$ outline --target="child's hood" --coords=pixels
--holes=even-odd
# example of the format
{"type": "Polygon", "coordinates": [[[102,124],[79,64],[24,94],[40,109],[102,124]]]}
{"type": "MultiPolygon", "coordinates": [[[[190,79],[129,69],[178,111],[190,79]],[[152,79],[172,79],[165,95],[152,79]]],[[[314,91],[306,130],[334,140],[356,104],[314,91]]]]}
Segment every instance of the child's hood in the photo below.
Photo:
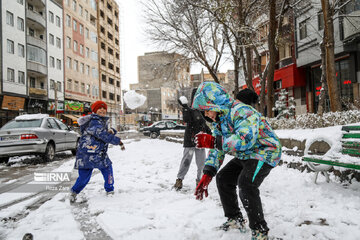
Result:
{"type": "Polygon", "coordinates": [[[221,113],[227,113],[230,109],[234,101],[222,86],[214,82],[203,82],[198,88],[198,90],[196,91],[192,107],[196,109],[203,110],[201,111],[208,110],[213,111],[221,113]]]}
{"type": "Polygon", "coordinates": [[[91,119],[91,115],[85,115],[87,116],[80,117],[78,120],[79,127],[80,126],[82,126],[88,123],[91,119]]]}

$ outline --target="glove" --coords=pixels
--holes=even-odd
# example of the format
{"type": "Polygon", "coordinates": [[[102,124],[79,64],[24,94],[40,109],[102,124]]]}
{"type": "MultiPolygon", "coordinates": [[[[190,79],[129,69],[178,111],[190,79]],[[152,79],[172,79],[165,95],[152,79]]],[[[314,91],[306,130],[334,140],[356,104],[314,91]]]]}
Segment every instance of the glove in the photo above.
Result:
{"type": "Polygon", "coordinates": [[[125,150],[125,147],[122,141],[120,141],[120,144],[119,144],[121,148],[121,150],[125,150]]]}
{"type": "Polygon", "coordinates": [[[214,148],[215,142],[215,137],[212,136],[212,135],[201,132],[199,132],[199,133],[195,135],[195,139],[194,140],[196,147],[197,148],[214,148]]]}
{"type": "Polygon", "coordinates": [[[114,132],[111,128],[110,130],[109,128],[108,133],[113,134],[114,134],[114,132]]]}
{"type": "Polygon", "coordinates": [[[208,197],[208,192],[207,190],[208,186],[212,179],[212,176],[208,175],[209,174],[204,174],[201,179],[197,187],[196,186],[195,195],[197,200],[202,200],[203,198],[203,193],[205,193],[205,197],[208,197]]]}

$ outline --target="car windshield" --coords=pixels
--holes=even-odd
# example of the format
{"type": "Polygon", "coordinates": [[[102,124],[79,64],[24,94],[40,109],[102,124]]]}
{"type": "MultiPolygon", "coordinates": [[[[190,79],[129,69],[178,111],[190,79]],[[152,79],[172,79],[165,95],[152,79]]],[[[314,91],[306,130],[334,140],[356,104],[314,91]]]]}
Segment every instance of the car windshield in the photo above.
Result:
{"type": "Polygon", "coordinates": [[[21,128],[25,128],[40,127],[42,120],[43,119],[32,119],[30,120],[24,120],[16,121],[14,120],[9,122],[2,127],[1,130],[10,129],[21,128]]]}

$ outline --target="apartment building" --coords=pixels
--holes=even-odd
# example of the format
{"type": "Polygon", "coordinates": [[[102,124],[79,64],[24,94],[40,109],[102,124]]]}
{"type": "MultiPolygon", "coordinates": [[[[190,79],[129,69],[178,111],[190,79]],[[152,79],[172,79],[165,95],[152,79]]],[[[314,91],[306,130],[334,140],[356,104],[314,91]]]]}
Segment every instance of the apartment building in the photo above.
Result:
{"type": "Polygon", "coordinates": [[[145,104],[137,109],[137,113],[150,113],[154,116],[161,116],[161,119],[181,119],[181,113],[178,106],[177,99],[181,96],[190,96],[191,92],[190,71],[190,63],[187,58],[177,53],[157,52],[151,52],[138,57],[138,77],[139,83],[130,85],[130,89],[141,93],[147,97],[147,100],[145,104]]]}
{"type": "Polygon", "coordinates": [[[48,71],[47,80],[48,108],[48,112],[51,114],[57,115],[64,112],[64,57],[63,34],[63,17],[62,0],[55,1],[51,0],[47,0],[46,4],[47,8],[47,32],[46,36],[47,40],[48,71]]]}
{"type": "Polygon", "coordinates": [[[1,103],[0,116],[0,126],[1,126],[18,115],[22,112],[46,112],[48,107],[47,80],[48,71],[47,68],[47,48],[46,37],[47,33],[46,10],[46,0],[14,0],[12,1],[1,1],[1,38],[2,42],[1,47],[1,74],[0,99],[1,103]]]}
{"type": "MultiPolygon", "coordinates": [[[[343,4],[334,18],[335,61],[336,75],[338,88],[343,105],[347,105],[347,103],[360,100],[360,20],[359,16],[360,12],[360,0],[351,0],[343,4]]],[[[296,6],[297,12],[295,16],[295,34],[296,44],[295,49],[297,65],[299,68],[306,72],[306,99],[309,112],[316,112],[318,105],[321,86],[320,78],[321,74],[320,42],[322,41],[324,26],[320,0],[314,1],[305,0],[307,1],[299,1],[296,6]]],[[[329,107],[329,101],[327,98],[326,103],[328,109],[329,107]]]]}
{"type": "Polygon", "coordinates": [[[99,66],[101,99],[107,103],[108,107],[108,114],[111,120],[113,127],[120,125],[119,118],[120,120],[120,112],[122,108],[121,103],[121,90],[120,67],[120,55],[119,32],[119,5],[113,0],[99,0],[97,13],[98,23],[99,48],[98,49],[100,61],[99,66]]]}
{"type": "Polygon", "coordinates": [[[64,0],[63,6],[64,12],[64,57],[65,65],[64,69],[65,87],[65,115],[73,120],[77,119],[73,117],[91,111],[91,103],[101,99],[99,92],[98,44],[97,25],[97,0],[64,0]]]}

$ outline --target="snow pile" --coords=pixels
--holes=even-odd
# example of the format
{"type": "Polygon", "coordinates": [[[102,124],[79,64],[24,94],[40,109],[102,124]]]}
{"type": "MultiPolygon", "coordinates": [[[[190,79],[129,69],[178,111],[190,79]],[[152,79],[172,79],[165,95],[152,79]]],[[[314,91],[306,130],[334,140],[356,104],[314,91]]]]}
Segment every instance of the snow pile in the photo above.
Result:
{"type": "Polygon", "coordinates": [[[21,121],[32,120],[42,119],[46,117],[50,117],[49,116],[48,114],[42,114],[38,113],[40,114],[26,114],[18,116],[14,119],[17,121],[21,121]]]}
{"type": "Polygon", "coordinates": [[[137,93],[133,90],[129,91],[124,94],[124,100],[127,105],[130,109],[135,109],[141,106],[145,103],[146,99],[146,97],[142,95],[137,93]]]}

